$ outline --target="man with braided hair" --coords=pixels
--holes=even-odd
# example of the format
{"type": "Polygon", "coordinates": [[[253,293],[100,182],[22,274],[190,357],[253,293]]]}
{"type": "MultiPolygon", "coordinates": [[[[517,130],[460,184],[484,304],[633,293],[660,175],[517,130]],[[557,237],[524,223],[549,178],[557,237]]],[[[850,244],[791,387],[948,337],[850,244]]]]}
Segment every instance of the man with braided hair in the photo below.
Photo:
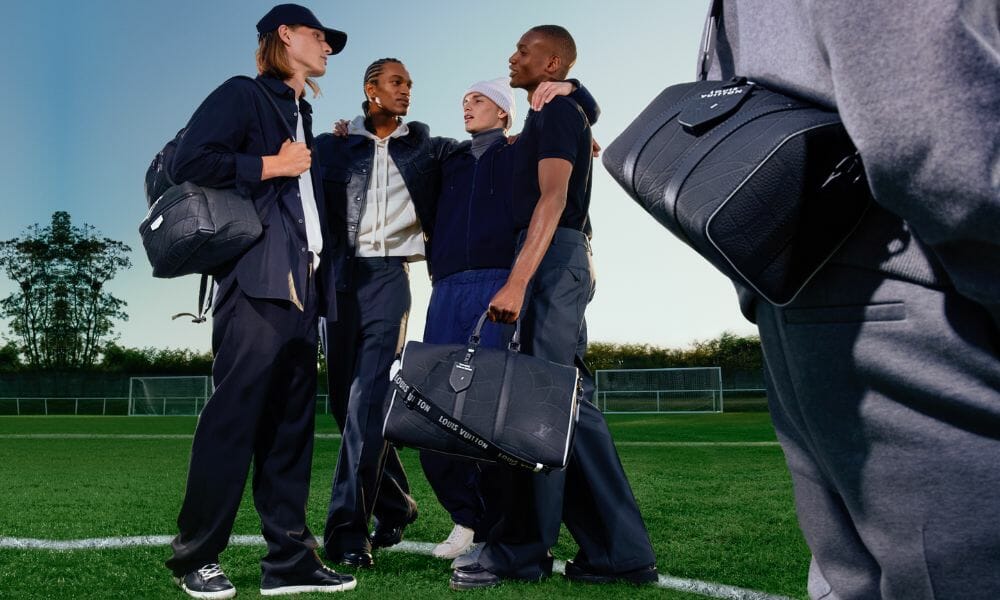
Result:
{"type": "Polygon", "coordinates": [[[365,71],[363,114],[350,123],[346,138],[326,134],[317,137],[317,149],[323,169],[336,272],[335,293],[339,304],[338,319],[325,324],[323,345],[328,361],[330,406],[343,434],[324,534],[324,549],[329,559],[358,568],[373,567],[372,549],[398,544],[405,527],[417,517],[417,509],[396,451],[382,439],[383,403],[388,389],[390,365],[401,348],[411,301],[407,263],[424,259],[427,251],[424,229],[433,223],[433,205],[440,188],[439,163],[454,140],[431,137],[424,123],[402,121],[408,111],[412,81],[403,63],[394,57],[374,61],[365,71]],[[374,512],[376,528],[369,537],[368,521],[374,512]]]}

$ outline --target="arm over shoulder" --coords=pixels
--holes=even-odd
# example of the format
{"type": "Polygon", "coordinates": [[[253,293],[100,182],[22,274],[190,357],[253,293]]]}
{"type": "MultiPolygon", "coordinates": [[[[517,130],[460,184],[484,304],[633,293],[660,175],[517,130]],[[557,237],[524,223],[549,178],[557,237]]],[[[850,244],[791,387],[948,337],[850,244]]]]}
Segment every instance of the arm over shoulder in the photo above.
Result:
{"type": "Polygon", "coordinates": [[[590,94],[589,90],[578,81],[580,80],[570,79],[569,82],[574,84],[577,89],[568,96],[576,101],[583,110],[591,125],[597,124],[600,114],[600,108],[595,98],[590,94]]]}
{"type": "Polygon", "coordinates": [[[432,148],[432,152],[436,160],[442,162],[455,152],[458,148],[460,143],[453,138],[435,136],[430,138],[432,148]]]}

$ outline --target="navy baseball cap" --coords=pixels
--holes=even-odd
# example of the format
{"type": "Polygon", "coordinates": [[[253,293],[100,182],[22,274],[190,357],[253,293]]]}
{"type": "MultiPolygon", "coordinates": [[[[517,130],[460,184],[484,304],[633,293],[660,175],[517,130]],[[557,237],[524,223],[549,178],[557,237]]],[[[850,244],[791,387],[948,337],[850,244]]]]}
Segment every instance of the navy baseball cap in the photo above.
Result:
{"type": "Polygon", "coordinates": [[[256,26],[259,35],[277,30],[280,25],[302,25],[325,32],[325,41],[332,47],[332,54],[337,54],[342,51],[346,44],[347,36],[344,32],[323,26],[310,10],[297,4],[282,4],[276,6],[260,19],[256,26]]]}

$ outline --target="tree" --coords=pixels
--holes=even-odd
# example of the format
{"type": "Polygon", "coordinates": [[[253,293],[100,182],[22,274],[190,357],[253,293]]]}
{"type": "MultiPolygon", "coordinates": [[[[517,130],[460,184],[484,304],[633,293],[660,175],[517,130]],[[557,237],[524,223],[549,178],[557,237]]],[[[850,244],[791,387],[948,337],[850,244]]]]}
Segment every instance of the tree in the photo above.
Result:
{"type": "Polygon", "coordinates": [[[213,358],[211,352],[199,352],[187,349],[128,348],[109,343],[102,352],[102,361],[97,367],[106,372],[117,372],[135,375],[141,374],[186,375],[211,375],[213,358]]]}
{"type": "Polygon", "coordinates": [[[21,367],[20,354],[16,343],[12,341],[7,341],[0,349],[0,372],[7,373],[18,371],[21,367]]]}
{"type": "Polygon", "coordinates": [[[742,380],[753,381],[745,387],[758,387],[763,369],[763,356],[758,336],[739,336],[727,331],[715,339],[693,342],[690,348],[682,349],[663,348],[646,344],[622,344],[595,342],[589,345],[585,361],[591,370],[608,369],[637,369],[718,366],[722,368],[724,380],[731,382],[742,380]]]}
{"type": "Polygon", "coordinates": [[[115,338],[113,320],[127,320],[126,303],[105,290],[105,286],[119,271],[131,267],[128,245],[104,237],[91,225],[73,226],[68,212],[54,212],[50,226],[32,225],[18,238],[0,242],[0,265],[19,290],[0,301],[0,317],[11,319],[10,329],[19,342],[19,349],[28,368],[61,369],[94,366],[104,346],[115,338]]]}

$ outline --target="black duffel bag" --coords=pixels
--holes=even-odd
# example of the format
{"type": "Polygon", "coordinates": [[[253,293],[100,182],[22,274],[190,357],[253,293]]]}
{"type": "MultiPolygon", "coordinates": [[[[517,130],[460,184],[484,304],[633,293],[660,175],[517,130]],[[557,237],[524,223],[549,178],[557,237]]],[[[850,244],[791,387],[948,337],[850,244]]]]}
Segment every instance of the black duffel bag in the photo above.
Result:
{"type": "Polygon", "coordinates": [[[520,322],[507,349],[480,347],[480,332],[486,318],[485,312],[480,319],[467,345],[447,345],[407,341],[400,361],[393,370],[393,383],[388,394],[383,433],[386,440],[396,444],[488,462],[494,462],[537,472],[565,468],[569,459],[578,415],[578,403],[582,395],[578,370],[574,367],[558,364],[519,352],[520,322]]]}
{"type": "MultiPolygon", "coordinates": [[[[771,304],[782,305],[789,303],[856,228],[872,199],[858,154],[836,112],[769,90],[741,77],[726,81],[701,81],[671,86],[664,90],[603,153],[603,164],[624,189],[660,223],[732,279],[752,288],[771,304]]],[[[710,42],[715,21],[721,18],[721,1],[714,1],[705,40],[710,42]]],[[[707,61],[700,70],[703,79],[708,71],[707,61]]]]}

